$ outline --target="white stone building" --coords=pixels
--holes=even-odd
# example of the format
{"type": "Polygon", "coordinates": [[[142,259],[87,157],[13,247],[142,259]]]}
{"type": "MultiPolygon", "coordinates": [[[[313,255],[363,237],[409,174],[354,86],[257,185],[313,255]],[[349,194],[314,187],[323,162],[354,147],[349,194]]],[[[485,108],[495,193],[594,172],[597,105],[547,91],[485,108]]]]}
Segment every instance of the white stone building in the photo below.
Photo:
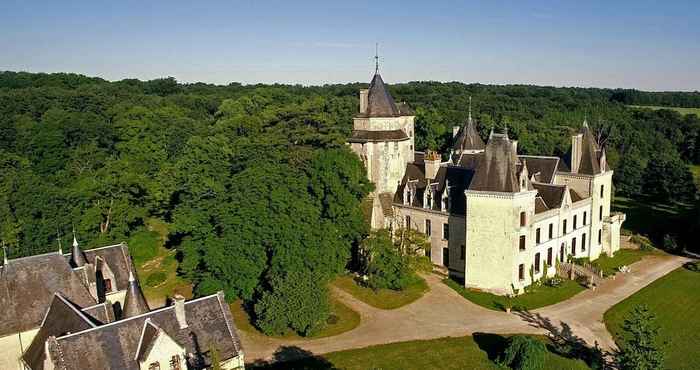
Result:
{"type": "Polygon", "coordinates": [[[507,134],[491,134],[486,145],[478,133],[470,113],[465,125],[454,129],[455,144],[450,160],[442,162],[440,154],[413,152],[413,117],[406,105],[396,106],[378,73],[370,83],[369,95],[366,90],[360,91],[360,114],[355,120],[354,130],[350,142],[353,149],[362,159],[368,170],[368,178],[377,186],[373,197],[372,228],[401,226],[413,228],[426,234],[431,242],[430,256],[434,264],[447,266],[451,277],[463,282],[465,286],[501,294],[520,292],[535,280],[555,274],[555,263],[565,261],[570,257],[596,259],[602,252],[612,256],[619,248],[619,233],[625,214],[612,214],[610,210],[612,194],[612,170],[608,167],[604,149],[599,147],[585,121],[580,132],[572,136],[572,148],[569,157],[517,155],[517,141],[510,140],[507,134]]]}

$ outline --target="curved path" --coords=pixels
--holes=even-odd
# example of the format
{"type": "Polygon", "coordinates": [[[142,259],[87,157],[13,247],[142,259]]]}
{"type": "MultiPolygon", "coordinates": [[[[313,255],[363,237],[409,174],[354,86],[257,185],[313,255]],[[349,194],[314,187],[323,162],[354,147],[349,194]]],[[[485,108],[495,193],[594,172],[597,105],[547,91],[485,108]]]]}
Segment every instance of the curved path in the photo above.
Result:
{"type": "Polygon", "coordinates": [[[464,336],[479,332],[502,334],[523,333],[555,335],[584,342],[591,346],[596,342],[605,350],[615,350],[615,345],[603,322],[603,314],[611,307],[655,280],[681,266],[690,259],[674,256],[648,256],[633,265],[630,273],[617,275],[615,279],[608,279],[595,290],[587,290],[563,302],[526,313],[511,314],[489,310],[472,303],[441,282],[441,278],[435,275],[426,276],[430,289],[422,298],[406,306],[393,310],[383,310],[372,307],[358,300],[340,289],[334,289],[333,294],[337,295],[349,306],[361,315],[361,323],[357,328],[336,336],[309,340],[286,340],[269,338],[257,333],[239,331],[243,344],[247,361],[270,360],[277,349],[284,346],[293,346],[317,354],[395,342],[453,336],[464,336]]]}

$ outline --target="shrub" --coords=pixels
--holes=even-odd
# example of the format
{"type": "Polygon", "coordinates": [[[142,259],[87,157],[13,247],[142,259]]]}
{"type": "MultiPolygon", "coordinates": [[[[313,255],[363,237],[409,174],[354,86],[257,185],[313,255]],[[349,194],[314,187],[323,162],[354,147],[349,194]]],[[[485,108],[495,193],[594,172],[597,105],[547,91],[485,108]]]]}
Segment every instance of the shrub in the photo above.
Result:
{"type": "Polygon", "coordinates": [[[545,285],[549,286],[550,287],[558,287],[562,285],[563,284],[563,280],[561,277],[557,276],[553,276],[545,281],[545,285]]]}
{"type": "Polygon", "coordinates": [[[664,250],[668,251],[669,252],[680,252],[681,250],[676,240],[672,235],[666,234],[665,233],[663,240],[664,250]]]}
{"type": "Polygon", "coordinates": [[[164,272],[158,271],[149,275],[146,280],[146,285],[150,287],[154,287],[159,285],[164,282],[167,278],[166,274],[164,272]]]}
{"type": "Polygon", "coordinates": [[[631,237],[630,241],[633,243],[638,245],[642,251],[650,251],[654,249],[653,243],[646,237],[638,234],[636,234],[631,237]]]}
{"type": "Polygon", "coordinates": [[[662,349],[663,345],[659,340],[659,328],[656,322],[655,316],[645,305],[638,305],[629,313],[623,324],[623,329],[625,333],[623,342],[620,346],[619,362],[621,370],[654,369],[658,369],[663,368],[665,355],[662,349]]]}
{"type": "Polygon", "coordinates": [[[517,335],[509,338],[505,350],[498,360],[498,364],[516,370],[544,370],[547,351],[545,344],[531,337],[525,336],[517,335]]]}

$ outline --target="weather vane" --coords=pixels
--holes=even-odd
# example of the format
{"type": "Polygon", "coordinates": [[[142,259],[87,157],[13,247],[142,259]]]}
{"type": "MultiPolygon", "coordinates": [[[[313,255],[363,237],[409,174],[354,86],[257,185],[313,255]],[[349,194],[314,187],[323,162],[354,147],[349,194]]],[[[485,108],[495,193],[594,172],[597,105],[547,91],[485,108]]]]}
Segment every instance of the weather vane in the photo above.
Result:
{"type": "Polygon", "coordinates": [[[374,56],[375,62],[375,74],[377,74],[379,69],[379,62],[378,47],[378,43],[375,43],[375,58],[374,56]]]}

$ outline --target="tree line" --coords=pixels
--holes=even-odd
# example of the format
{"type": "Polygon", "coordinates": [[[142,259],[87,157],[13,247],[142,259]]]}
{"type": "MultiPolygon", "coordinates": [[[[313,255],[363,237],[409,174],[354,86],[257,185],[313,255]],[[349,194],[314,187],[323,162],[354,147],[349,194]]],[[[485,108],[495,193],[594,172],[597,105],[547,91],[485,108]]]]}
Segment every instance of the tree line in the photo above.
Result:
{"type": "MultiPolygon", "coordinates": [[[[327,281],[344,269],[369,231],[360,204],[373,187],[366,180],[361,162],[345,145],[358,104],[359,83],[305,87],[296,85],[182,84],[173,79],[108,81],[79,75],[2,72],[0,76],[0,236],[12,258],[56,250],[59,235],[66,242],[74,229],[83,245],[91,247],[127,239],[144,228],[147,218],[156,217],[171,223],[170,246],[179,250],[180,273],[194,283],[197,295],[224,289],[229,299],[242,298],[253,305],[259,326],[272,334],[289,328],[307,335],[322,327],[328,312],[327,281]]],[[[489,129],[507,127],[525,153],[562,155],[570,148],[569,136],[587,118],[607,144],[609,161],[616,169],[617,191],[634,196],[644,192],[657,197],[693,199],[695,190],[686,165],[700,162],[700,122],[696,116],[681,116],[675,112],[634,110],[611,98],[614,90],[424,82],[412,82],[389,87],[396,100],[408,102],[416,111],[416,148],[450,152],[452,126],[465,122],[470,96],[482,136],[487,137],[489,129]]]]}

